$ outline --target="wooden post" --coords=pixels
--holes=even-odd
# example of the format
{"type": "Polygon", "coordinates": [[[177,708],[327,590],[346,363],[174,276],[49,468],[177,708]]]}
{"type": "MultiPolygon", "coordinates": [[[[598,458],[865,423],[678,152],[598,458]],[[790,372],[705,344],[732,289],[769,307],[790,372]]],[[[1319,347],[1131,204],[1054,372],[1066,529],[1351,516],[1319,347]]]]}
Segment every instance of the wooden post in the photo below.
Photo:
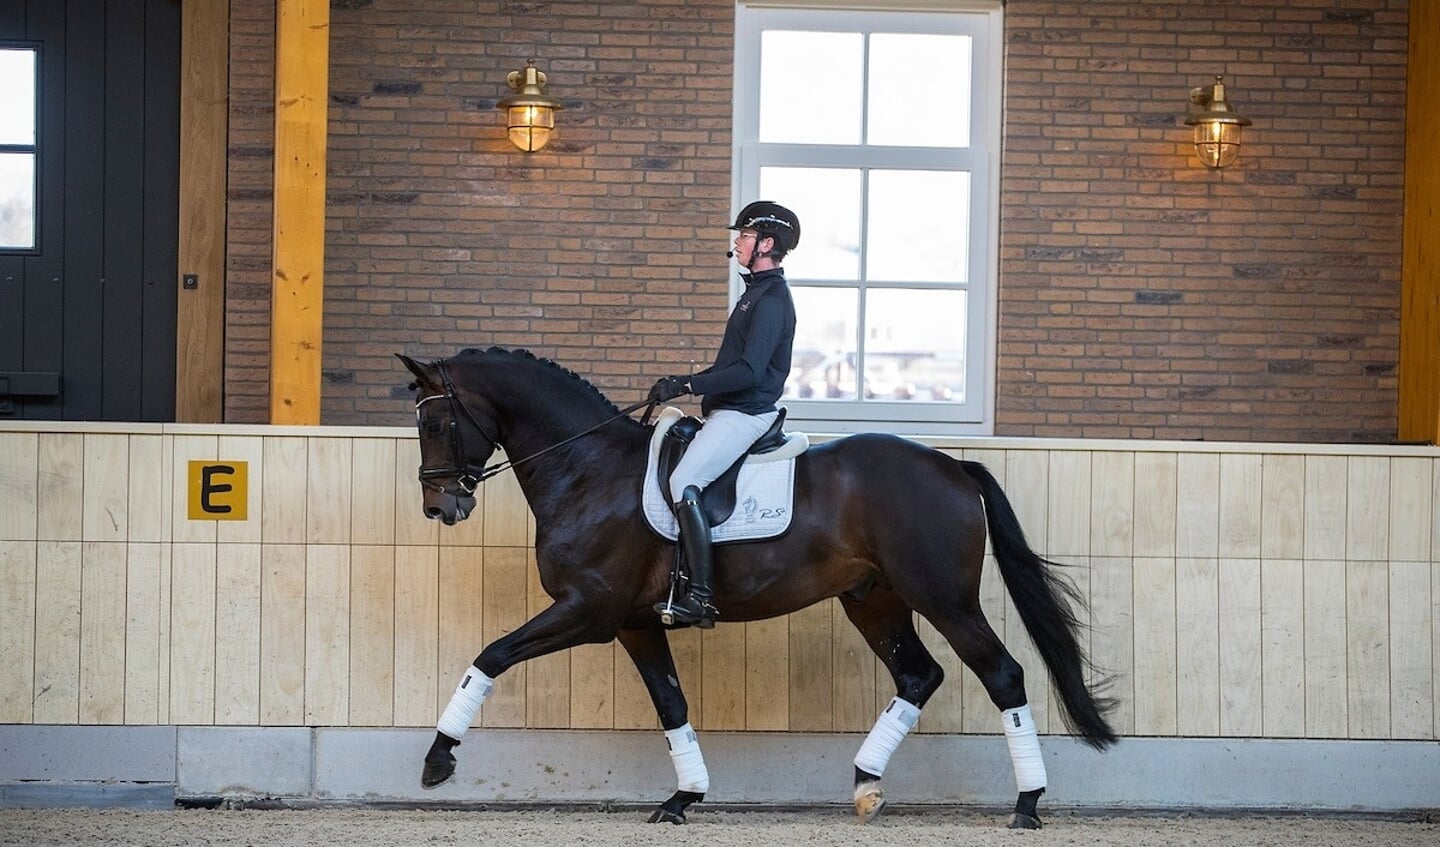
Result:
{"type": "Polygon", "coordinates": [[[1410,5],[1406,124],[1406,149],[1402,262],[1402,294],[1399,378],[1398,439],[1440,444],[1440,208],[1440,159],[1435,152],[1440,146],[1440,48],[1440,4],[1413,1],[1410,5]]]}
{"type": "Polygon", "coordinates": [[[271,344],[270,423],[316,425],[320,423],[320,398],[328,84],[328,46],[329,0],[277,0],[276,43],[276,81],[273,278],[271,344]]]}
{"type": "Polygon", "coordinates": [[[223,414],[227,127],[228,123],[228,0],[188,0],[182,5],[180,143],[180,182],[178,250],[176,368],[175,420],[181,422],[221,422],[223,414]]]}

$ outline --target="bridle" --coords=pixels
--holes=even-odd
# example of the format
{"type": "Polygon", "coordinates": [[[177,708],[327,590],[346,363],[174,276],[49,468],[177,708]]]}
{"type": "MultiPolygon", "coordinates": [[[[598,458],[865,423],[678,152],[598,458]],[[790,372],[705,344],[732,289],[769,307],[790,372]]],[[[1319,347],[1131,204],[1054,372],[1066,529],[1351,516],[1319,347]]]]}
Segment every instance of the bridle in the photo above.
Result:
{"type": "Polygon", "coordinates": [[[490,433],[458,395],[448,370],[443,362],[436,365],[445,392],[419,398],[415,405],[418,426],[422,407],[429,402],[442,399],[448,401],[450,407],[449,430],[450,452],[450,465],[427,468],[422,464],[417,475],[422,486],[440,493],[446,493],[444,486],[432,480],[443,477],[453,477],[467,496],[472,496],[477,486],[486,479],[504,470],[503,466],[478,467],[466,461],[459,424],[461,412],[474,425],[476,429],[489,444],[489,449],[485,455],[492,455],[498,442],[498,436],[490,433]]]}
{"type": "Polygon", "coordinates": [[[657,401],[645,400],[620,410],[617,414],[584,431],[522,458],[480,467],[467,462],[459,422],[462,413],[489,444],[487,456],[493,453],[499,442],[499,433],[492,435],[459,396],[445,362],[437,362],[436,366],[442,383],[443,393],[428,395],[417,399],[415,406],[418,426],[422,406],[431,401],[446,400],[450,407],[449,433],[450,451],[450,464],[442,467],[420,467],[418,477],[422,486],[442,494],[447,493],[444,486],[433,480],[452,476],[467,496],[472,496],[480,483],[516,466],[592,433],[604,426],[643,407],[647,407],[641,423],[647,423],[657,401]]]}

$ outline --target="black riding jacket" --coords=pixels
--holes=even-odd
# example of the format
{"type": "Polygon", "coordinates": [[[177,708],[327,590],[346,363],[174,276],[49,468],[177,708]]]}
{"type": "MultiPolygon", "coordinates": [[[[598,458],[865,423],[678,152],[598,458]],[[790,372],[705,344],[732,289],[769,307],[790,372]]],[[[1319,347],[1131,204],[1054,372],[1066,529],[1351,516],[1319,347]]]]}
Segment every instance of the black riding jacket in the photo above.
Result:
{"type": "Polygon", "coordinates": [[[702,396],[701,412],[707,416],[716,410],[729,409],[752,415],[775,411],[790,370],[796,317],[794,305],[782,269],[776,268],[752,274],[742,274],[746,288],[730,315],[714,364],[691,377],[691,391],[702,396]]]}

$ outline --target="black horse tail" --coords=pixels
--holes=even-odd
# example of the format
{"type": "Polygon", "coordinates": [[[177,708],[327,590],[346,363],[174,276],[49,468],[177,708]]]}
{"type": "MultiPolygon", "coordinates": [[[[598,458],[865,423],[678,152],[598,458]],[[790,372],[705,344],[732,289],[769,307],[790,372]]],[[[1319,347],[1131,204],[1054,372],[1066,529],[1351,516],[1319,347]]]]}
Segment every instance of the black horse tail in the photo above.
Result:
{"type": "Polygon", "coordinates": [[[1085,674],[1093,669],[1076,636],[1082,626],[1073,610],[1085,602],[1072,585],[1056,576],[1049,568],[1062,566],[1040,556],[1029,547],[1018,519],[1002,487],[982,464],[962,460],[962,468],[980,487],[993,549],[1005,585],[1026,628],[1042,658],[1062,704],[1066,724],[1087,743],[1099,750],[1119,740],[1104,715],[1116,705],[1112,699],[1096,695],[1108,685],[1103,679],[1092,688],[1085,682],[1085,674]]]}

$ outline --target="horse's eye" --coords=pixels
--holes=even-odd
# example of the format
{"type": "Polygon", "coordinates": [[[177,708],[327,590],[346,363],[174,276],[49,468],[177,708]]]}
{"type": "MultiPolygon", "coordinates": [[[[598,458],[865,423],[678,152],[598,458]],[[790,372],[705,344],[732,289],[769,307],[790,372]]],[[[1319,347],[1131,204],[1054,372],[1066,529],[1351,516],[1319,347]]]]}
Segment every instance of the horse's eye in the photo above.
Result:
{"type": "Polygon", "coordinates": [[[443,426],[439,421],[432,419],[426,419],[421,422],[421,428],[424,433],[429,436],[437,436],[441,434],[443,430],[443,426]]]}

